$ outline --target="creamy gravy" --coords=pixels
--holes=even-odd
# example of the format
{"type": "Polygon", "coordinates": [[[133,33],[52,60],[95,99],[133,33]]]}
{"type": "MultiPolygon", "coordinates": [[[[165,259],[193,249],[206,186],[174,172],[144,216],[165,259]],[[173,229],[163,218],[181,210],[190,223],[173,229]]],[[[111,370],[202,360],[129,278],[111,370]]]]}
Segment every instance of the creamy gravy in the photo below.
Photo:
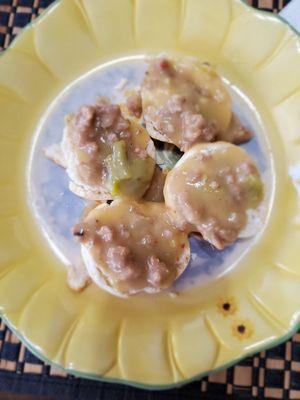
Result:
{"type": "Polygon", "coordinates": [[[62,147],[67,164],[67,171],[74,183],[94,191],[100,191],[107,190],[107,199],[120,195],[126,195],[138,198],[144,194],[151,180],[154,169],[154,146],[150,152],[148,147],[152,142],[144,128],[140,125],[123,117],[119,106],[112,103],[101,97],[94,106],[83,106],[75,113],[68,116],[66,121],[67,127],[64,133],[62,147]],[[115,155],[115,160],[110,159],[115,155]],[[117,181],[118,187],[114,187],[117,181]]]}
{"type": "Polygon", "coordinates": [[[91,211],[82,223],[76,225],[73,230],[73,234],[88,251],[93,261],[109,283],[120,292],[127,293],[148,287],[152,287],[156,290],[169,288],[188,264],[190,254],[187,235],[174,227],[164,204],[146,202],[140,203],[124,200],[118,200],[109,205],[100,206],[91,211]]]}
{"type": "Polygon", "coordinates": [[[209,142],[220,140],[227,140],[240,143],[249,139],[251,135],[249,131],[243,129],[242,125],[237,123],[237,118],[232,116],[232,106],[231,99],[222,81],[215,71],[208,64],[199,64],[189,60],[174,60],[159,58],[151,61],[142,84],[141,91],[144,117],[149,133],[154,135],[153,130],[162,135],[162,139],[173,143],[183,151],[187,150],[196,143],[209,142]]]}
{"type": "Polygon", "coordinates": [[[263,194],[263,186],[257,169],[253,161],[242,148],[225,142],[218,142],[210,144],[200,144],[194,147],[186,153],[174,168],[167,176],[164,192],[166,203],[175,213],[179,228],[192,232],[198,232],[209,242],[219,249],[222,249],[235,241],[239,233],[245,226],[247,222],[247,210],[256,208],[262,200],[263,194]]]}

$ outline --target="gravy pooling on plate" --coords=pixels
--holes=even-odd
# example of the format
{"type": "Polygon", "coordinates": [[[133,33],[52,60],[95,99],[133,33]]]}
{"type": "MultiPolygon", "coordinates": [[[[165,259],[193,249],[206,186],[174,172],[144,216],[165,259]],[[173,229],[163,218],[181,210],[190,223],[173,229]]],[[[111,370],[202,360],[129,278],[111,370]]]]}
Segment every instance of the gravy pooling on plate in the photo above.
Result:
{"type": "Polygon", "coordinates": [[[115,294],[121,295],[132,294],[142,291],[153,293],[171,287],[176,278],[181,274],[188,264],[190,253],[187,235],[176,228],[173,223],[164,204],[148,202],[138,202],[127,200],[115,200],[109,205],[105,204],[97,207],[90,212],[83,221],[73,228],[73,233],[82,246],[83,257],[91,277],[97,283],[109,289],[115,294]]]}
{"type": "Polygon", "coordinates": [[[188,59],[173,60],[166,58],[154,58],[150,63],[141,87],[143,114],[147,129],[151,136],[157,139],[175,144],[184,152],[197,143],[223,140],[240,143],[250,139],[251,133],[242,126],[231,110],[231,99],[220,77],[208,64],[200,64],[188,59]]]}
{"type": "Polygon", "coordinates": [[[187,151],[167,177],[164,190],[166,205],[175,212],[178,227],[189,232],[198,232],[209,242],[220,250],[233,243],[247,223],[247,210],[257,208],[263,197],[263,185],[257,168],[252,160],[242,148],[226,142],[217,142],[206,144],[199,144],[187,151]]]}

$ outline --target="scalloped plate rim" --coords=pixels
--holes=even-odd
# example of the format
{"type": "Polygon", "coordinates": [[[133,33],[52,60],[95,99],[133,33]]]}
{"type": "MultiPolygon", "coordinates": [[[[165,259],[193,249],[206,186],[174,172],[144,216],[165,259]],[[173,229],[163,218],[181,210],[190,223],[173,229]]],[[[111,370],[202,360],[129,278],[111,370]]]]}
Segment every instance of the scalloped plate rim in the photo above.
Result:
{"type": "Polygon", "coordinates": [[[16,329],[13,326],[4,314],[0,314],[1,318],[13,333],[35,356],[47,364],[60,370],[76,377],[102,382],[127,385],[140,389],[160,391],[158,390],[167,390],[181,387],[185,385],[201,379],[213,373],[214,374],[232,367],[248,357],[251,357],[260,352],[268,350],[274,347],[278,346],[287,341],[300,329],[300,320],[294,326],[283,335],[271,341],[266,345],[257,346],[254,351],[245,354],[240,357],[235,358],[231,361],[211,370],[205,371],[188,379],[179,381],[175,383],[163,385],[158,385],[144,384],[137,382],[124,379],[110,378],[100,375],[82,372],[66,368],[54,362],[46,357],[41,353],[16,329]]]}
{"type": "MultiPolygon", "coordinates": [[[[298,30],[293,27],[295,26],[292,25],[284,18],[279,14],[277,13],[273,13],[270,11],[259,9],[255,9],[251,6],[249,4],[247,0],[238,0],[241,2],[249,9],[252,10],[254,9],[256,13],[257,12],[270,17],[270,16],[278,20],[288,26],[289,29],[300,38],[300,32],[298,32],[298,30]]],[[[59,2],[61,0],[55,0],[55,2],[59,2]]]]}
{"type": "MultiPolygon", "coordinates": [[[[13,326],[9,319],[5,315],[5,313],[0,313],[0,317],[17,338],[38,358],[47,364],[64,372],[75,376],[81,378],[97,381],[111,383],[129,385],[136,388],[155,391],[172,389],[181,387],[187,384],[191,383],[211,374],[216,373],[229,368],[235,365],[246,358],[275,347],[289,340],[300,328],[300,321],[296,321],[286,333],[281,336],[271,340],[268,344],[256,345],[254,350],[244,354],[240,357],[236,357],[229,362],[218,367],[193,376],[191,378],[170,384],[160,385],[144,384],[126,379],[110,378],[97,374],[87,373],[66,368],[54,362],[45,356],[35,347],[33,343],[29,342],[21,332],[13,326]]],[[[55,0],[45,10],[25,27],[12,41],[7,48],[1,51],[0,57],[13,48],[24,32],[37,24],[61,3],[61,0],[55,0]]],[[[279,15],[265,10],[255,9],[248,4],[247,0],[237,0],[251,11],[279,21],[282,24],[286,25],[293,35],[300,39],[300,34],[289,22],[279,15]]]]}

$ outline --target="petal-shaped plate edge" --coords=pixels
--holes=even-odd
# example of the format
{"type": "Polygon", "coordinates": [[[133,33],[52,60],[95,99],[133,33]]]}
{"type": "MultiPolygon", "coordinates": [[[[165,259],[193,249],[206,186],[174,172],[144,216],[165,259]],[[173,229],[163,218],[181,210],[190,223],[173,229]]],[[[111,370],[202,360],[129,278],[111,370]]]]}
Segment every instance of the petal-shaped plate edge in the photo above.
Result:
{"type": "Polygon", "coordinates": [[[181,387],[185,385],[201,379],[206,376],[211,374],[215,374],[231,367],[248,357],[251,357],[258,353],[272,348],[278,346],[287,341],[300,329],[300,323],[298,323],[287,333],[279,338],[274,340],[267,345],[258,346],[252,351],[235,358],[231,361],[217,368],[203,372],[188,379],[175,383],[164,385],[149,385],[123,379],[111,378],[94,374],[86,373],[65,368],[49,359],[41,353],[29,342],[26,339],[18,330],[14,329],[9,320],[4,316],[0,316],[4,322],[18,339],[37,357],[47,364],[57,368],[62,371],[80,378],[90,379],[102,382],[112,383],[127,384],[137,388],[149,390],[166,390],[181,387]]]}
{"type": "MultiPolygon", "coordinates": [[[[199,379],[211,373],[215,373],[221,370],[229,367],[246,357],[280,344],[289,339],[300,327],[300,323],[295,323],[293,327],[282,336],[273,340],[266,346],[265,344],[261,345],[257,345],[253,347],[253,351],[248,352],[240,357],[236,357],[229,362],[211,370],[205,371],[186,380],[181,380],[180,382],[164,385],[149,385],[127,380],[111,378],[68,369],[61,366],[53,362],[47,358],[22,335],[18,330],[14,328],[13,323],[3,315],[2,317],[4,321],[18,338],[38,357],[47,363],[57,367],[76,376],[81,377],[103,381],[118,383],[126,383],[140,388],[153,390],[168,389],[180,386],[192,381],[199,379]]],[[[37,20],[43,19],[60,1],[56,0],[46,12],[30,25],[35,25],[37,20]]],[[[279,16],[276,17],[287,25],[288,25],[290,30],[298,34],[286,21],[279,16]]],[[[246,0],[238,0],[247,5],[251,10],[251,7],[246,4],[246,0]]],[[[268,12],[260,11],[257,13],[268,14],[268,12]]],[[[13,43],[12,46],[18,41],[18,37],[13,43]]],[[[9,50],[10,46],[5,52],[9,50]]]]}

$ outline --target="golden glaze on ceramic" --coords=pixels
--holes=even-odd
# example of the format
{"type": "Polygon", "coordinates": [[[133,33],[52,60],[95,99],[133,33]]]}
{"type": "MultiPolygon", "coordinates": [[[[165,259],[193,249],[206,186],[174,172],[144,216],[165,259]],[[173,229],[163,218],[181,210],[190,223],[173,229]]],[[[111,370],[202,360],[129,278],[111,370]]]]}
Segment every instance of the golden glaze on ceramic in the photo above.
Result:
{"type": "Polygon", "coordinates": [[[300,232],[300,211],[299,178],[290,178],[287,171],[295,171],[300,152],[300,85],[300,42],[295,33],[275,17],[253,10],[237,0],[63,0],[54,5],[46,15],[24,31],[0,59],[0,303],[4,318],[38,355],[81,375],[129,382],[139,385],[165,386],[179,383],[229,364],[241,357],[273,344],[295,331],[299,319],[300,303],[300,269],[299,254],[300,232]],[[191,289],[174,298],[164,295],[135,297],[126,300],[115,298],[91,285],[83,294],[72,293],[67,287],[65,269],[44,242],[27,200],[26,166],[35,127],[51,101],[76,77],[105,61],[128,55],[153,51],[173,51],[198,56],[218,65],[218,70],[248,95],[256,106],[267,129],[274,159],[276,179],[273,208],[267,227],[259,241],[231,273],[205,287],[191,289]],[[224,301],[231,304],[231,312],[226,312],[222,305],[224,301]]]}

